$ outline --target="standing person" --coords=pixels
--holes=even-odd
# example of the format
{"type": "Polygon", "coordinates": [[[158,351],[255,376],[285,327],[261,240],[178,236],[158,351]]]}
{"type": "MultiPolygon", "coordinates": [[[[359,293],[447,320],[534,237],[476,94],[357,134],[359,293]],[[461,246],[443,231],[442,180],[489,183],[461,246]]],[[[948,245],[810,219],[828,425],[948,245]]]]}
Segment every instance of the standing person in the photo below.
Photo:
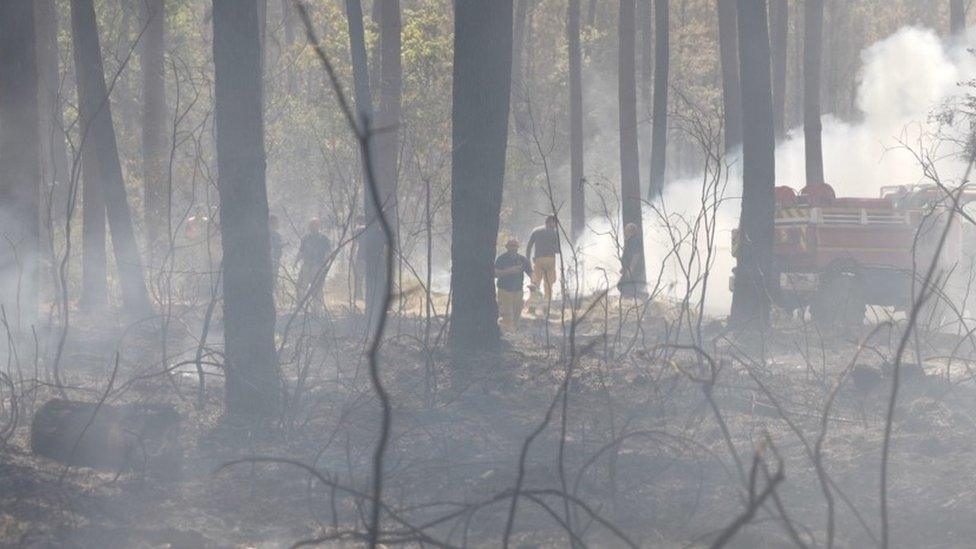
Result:
{"type": "Polygon", "coordinates": [[[518,253],[519,243],[516,239],[510,239],[506,244],[506,252],[498,256],[494,265],[497,282],[497,299],[500,319],[500,323],[503,329],[513,331],[518,328],[524,303],[524,275],[532,275],[532,269],[528,258],[518,253]]]}
{"type": "Polygon", "coordinates": [[[618,285],[622,297],[637,299],[645,294],[646,275],[644,271],[643,244],[637,225],[629,222],[624,229],[625,240],[621,260],[621,278],[618,285]]]}
{"type": "Polygon", "coordinates": [[[272,263],[273,279],[276,288],[279,274],[284,245],[283,239],[279,229],[279,220],[277,216],[273,214],[269,216],[270,242],[272,263]]]}
{"type": "Polygon", "coordinates": [[[544,291],[547,311],[552,299],[552,289],[556,279],[556,266],[555,255],[560,254],[560,239],[559,239],[557,218],[551,215],[546,218],[544,225],[533,230],[527,243],[526,255],[533,258],[533,270],[531,279],[533,286],[538,287],[540,283],[544,283],[544,291]]]}
{"type": "Polygon", "coordinates": [[[332,244],[329,238],[320,232],[321,226],[319,218],[314,218],[309,221],[307,234],[302,238],[299,250],[295,263],[301,262],[298,284],[299,298],[308,291],[313,301],[313,304],[324,308],[324,295],[323,290],[325,275],[324,269],[327,257],[332,252],[332,244]]]}

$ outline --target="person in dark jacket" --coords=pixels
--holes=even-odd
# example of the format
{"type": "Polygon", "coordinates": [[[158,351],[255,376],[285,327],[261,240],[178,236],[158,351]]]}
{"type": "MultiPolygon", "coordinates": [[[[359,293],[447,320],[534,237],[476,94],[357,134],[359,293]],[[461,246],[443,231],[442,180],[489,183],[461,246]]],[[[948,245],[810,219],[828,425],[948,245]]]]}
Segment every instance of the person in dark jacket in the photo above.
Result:
{"type": "Polygon", "coordinates": [[[525,275],[532,275],[532,269],[528,258],[518,253],[519,241],[512,239],[506,243],[506,252],[498,256],[495,262],[495,276],[497,280],[497,299],[501,326],[505,329],[514,331],[518,328],[524,303],[524,289],[525,275]]]}
{"type": "Polygon", "coordinates": [[[329,238],[320,232],[321,225],[317,218],[313,218],[308,225],[308,233],[302,238],[298,254],[295,263],[301,263],[298,282],[299,295],[303,296],[308,291],[314,307],[316,305],[324,306],[324,295],[323,291],[326,262],[329,255],[332,251],[332,244],[329,238]]]}

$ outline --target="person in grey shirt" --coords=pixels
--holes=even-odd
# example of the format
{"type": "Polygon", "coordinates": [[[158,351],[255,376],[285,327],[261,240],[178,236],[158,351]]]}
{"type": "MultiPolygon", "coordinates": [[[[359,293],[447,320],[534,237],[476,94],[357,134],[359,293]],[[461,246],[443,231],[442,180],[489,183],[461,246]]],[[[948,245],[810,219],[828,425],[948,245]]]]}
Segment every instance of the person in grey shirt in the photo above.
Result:
{"type": "Polygon", "coordinates": [[[558,222],[556,217],[551,215],[546,218],[545,225],[534,229],[530,235],[526,250],[526,255],[533,258],[532,284],[537,288],[540,283],[544,283],[543,287],[547,305],[552,301],[552,288],[556,280],[556,267],[555,256],[560,253],[560,241],[558,231],[558,222]]]}

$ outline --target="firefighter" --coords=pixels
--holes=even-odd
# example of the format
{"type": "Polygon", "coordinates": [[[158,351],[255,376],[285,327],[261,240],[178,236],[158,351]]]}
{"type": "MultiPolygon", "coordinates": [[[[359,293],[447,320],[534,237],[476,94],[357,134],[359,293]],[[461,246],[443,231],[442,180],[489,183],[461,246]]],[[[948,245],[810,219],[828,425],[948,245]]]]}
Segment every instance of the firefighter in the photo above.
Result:
{"type": "Polygon", "coordinates": [[[321,226],[319,218],[314,218],[309,221],[308,232],[301,240],[300,247],[295,260],[296,266],[301,261],[301,268],[299,273],[298,288],[300,296],[309,293],[313,306],[324,307],[324,295],[323,290],[325,275],[326,260],[332,249],[332,244],[329,238],[320,232],[321,226]]]}
{"type": "Polygon", "coordinates": [[[509,239],[506,244],[506,251],[497,257],[494,267],[497,280],[497,299],[501,326],[505,329],[513,331],[518,328],[524,303],[524,275],[532,275],[532,269],[528,258],[518,253],[519,243],[516,239],[509,239]]]}
{"type": "Polygon", "coordinates": [[[544,226],[534,229],[530,235],[526,250],[526,256],[532,257],[533,261],[532,282],[532,289],[536,290],[541,283],[543,286],[547,310],[552,298],[552,289],[556,279],[556,265],[555,256],[560,253],[560,243],[557,218],[551,215],[546,218],[544,226]]]}

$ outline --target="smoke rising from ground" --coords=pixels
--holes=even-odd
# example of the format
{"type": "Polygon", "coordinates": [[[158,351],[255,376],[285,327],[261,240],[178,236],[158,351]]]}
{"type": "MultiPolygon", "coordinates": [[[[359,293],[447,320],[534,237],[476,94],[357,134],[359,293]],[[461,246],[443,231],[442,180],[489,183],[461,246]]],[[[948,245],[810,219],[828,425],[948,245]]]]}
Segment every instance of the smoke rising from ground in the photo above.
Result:
{"type": "MultiPolygon", "coordinates": [[[[884,186],[924,183],[922,171],[911,149],[936,147],[935,132],[953,129],[942,126],[932,117],[940,106],[962,97],[969,90],[960,84],[976,76],[976,59],[966,48],[976,43],[973,33],[950,46],[929,29],[906,27],[863,51],[861,77],[856,99],[862,118],[856,122],[845,122],[826,114],[823,119],[823,146],[826,178],[840,196],[877,197],[884,186]]],[[[734,262],[729,250],[732,230],[738,225],[741,189],[741,156],[726,159],[731,168],[727,183],[719,182],[725,197],[718,209],[714,259],[706,299],[706,314],[727,315],[732,300],[727,284],[734,262]]],[[[605,287],[604,272],[619,273],[616,246],[611,234],[615,223],[603,216],[591,220],[578,248],[585,268],[585,288],[591,291],[605,287]]],[[[671,252],[669,233],[649,207],[645,206],[645,245],[650,285],[663,265],[663,281],[673,299],[682,299],[686,293],[681,266],[671,252]]],[[[776,149],[776,184],[801,189],[804,185],[804,141],[802,127],[792,129],[776,149]]],[[[703,175],[668,182],[660,207],[690,220],[701,210],[703,175]]],[[[956,143],[940,143],[936,165],[945,183],[957,183],[964,167],[956,143]]],[[[615,154],[589,154],[588,171],[610,174],[618,173],[615,154]]],[[[616,126],[600,132],[598,149],[609,151],[617,147],[616,126]]],[[[685,242],[683,256],[688,256],[690,242],[685,242]]],[[[698,244],[703,251],[705,242],[702,234],[698,244]]],[[[612,104],[600,111],[615,111],[612,104]]]]}

